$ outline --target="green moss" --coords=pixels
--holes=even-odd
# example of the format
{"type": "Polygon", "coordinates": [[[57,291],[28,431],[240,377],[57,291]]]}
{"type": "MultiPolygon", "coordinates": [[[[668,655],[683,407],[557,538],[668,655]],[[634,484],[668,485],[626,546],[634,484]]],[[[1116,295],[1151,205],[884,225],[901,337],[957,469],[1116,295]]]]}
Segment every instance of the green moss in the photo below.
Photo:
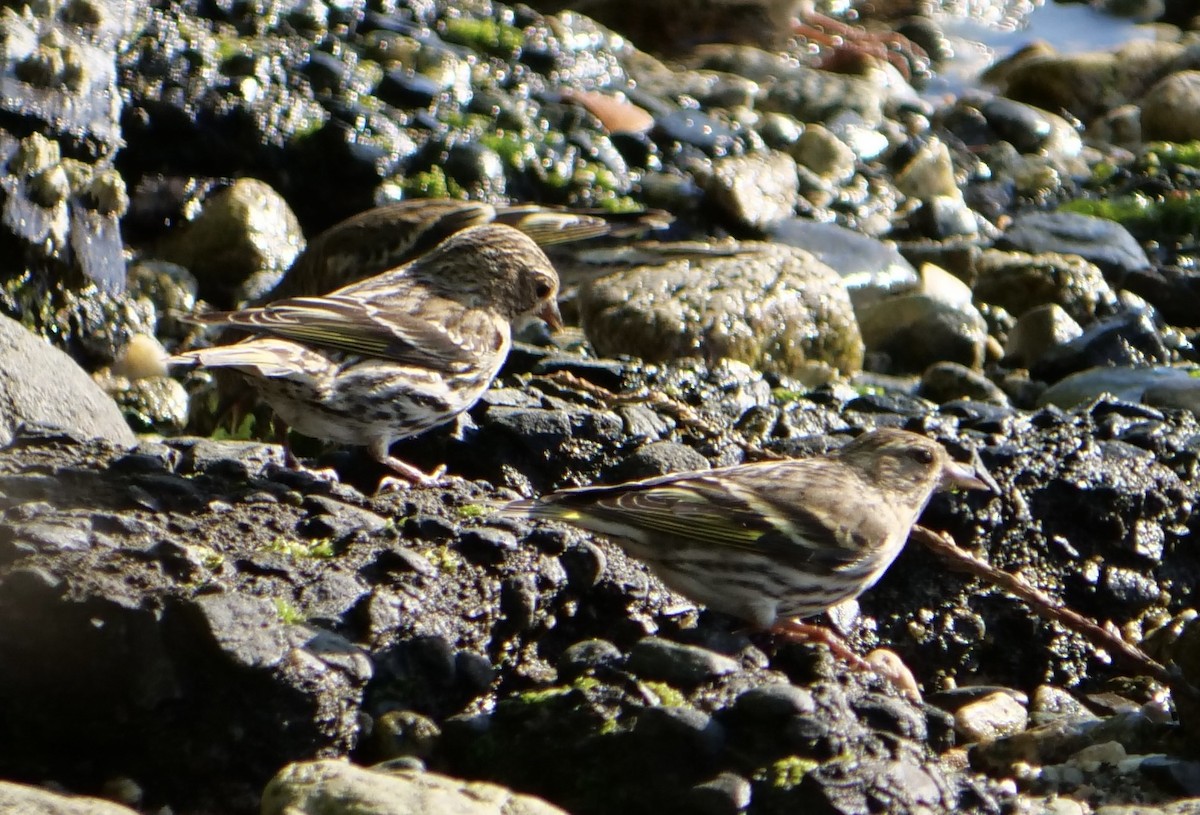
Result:
{"type": "Polygon", "coordinates": [[[1152,199],[1142,195],[1112,196],[1101,199],[1081,199],[1064,204],[1059,210],[1104,218],[1120,223],[1141,239],[1167,237],[1173,239],[1200,234],[1200,194],[1182,191],[1159,200],[1152,199]]]}
{"type": "Polygon", "coordinates": [[[771,390],[773,400],[781,404],[786,404],[798,401],[805,397],[806,391],[777,387],[771,390]]]}
{"type": "Polygon", "coordinates": [[[460,554],[448,545],[439,545],[425,554],[427,558],[442,574],[451,575],[458,573],[464,562],[460,554]]]}
{"type": "Polygon", "coordinates": [[[1143,160],[1160,164],[1181,164],[1200,168],[1200,141],[1190,141],[1182,143],[1162,142],[1151,142],[1144,146],[1143,160]]]}
{"type": "Polygon", "coordinates": [[[477,51],[504,58],[512,57],[520,52],[524,39],[522,31],[514,26],[507,25],[493,19],[474,19],[458,18],[445,21],[445,28],[441,35],[446,41],[468,46],[477,51]]]}
{"type": "Polygon", "coordinates": [[[435,166],[426,171],[415,173],[403,179],[400,183],[403,196],[407,198],[456,198],[465,200],[468,196],[466,190],[452,178],[447,177],[442,167],[435,166]]]}
{"type": "Polygon", "coordinates": [[[688,703],[685,695],[671,686],[665,683],[653,681],[643,681],[642,684],[657,696],[661,705],[668,707],[685,707],[688,703]]]}
{"type": "Polygon", "coordinates": [[[537,157],[533,143],[515,131],[505,130],[500,130],[480,135],[479,140],[480,144],[496,152],[507,165],[518,170],[524,170],[530,162],[535,161],[537,157]]]}
{"type": "Polygon", "coordinates": [[[264,437],[261,433],[270,432],[269,428],[264,430],[258,428],[258,418],[252,413],[247,413],[236,426],[229,428],[223,426],[215,428],[211,435],[214,440],[230,440],[243,441],[256,440],[264,437]]]}
{"type": "Polygon", "coordinates": [[[213,571],[221,567],[225,561],[224,555],[208,547],[202,546],[196,546],[192,548],[199,556],[202,566],[206,569],[213,571]]]}
{"type": "Polygon", "coordinates": [[[488,512],[487,508],[479,504],[466,504],[456,508],[456,512],[459,517],[463,519],[475,519],[485,516],[488,512]]]}
{"type": "Polygon", "coordinates": [[[1156,205],[1151,199],[1143,195],[1133,195],[1108,197],[1103,199],[1079,199],[1066,203],[1059,208],[1062,211],[1099,217],[1122,223],[1149,218],[1156,205]]]}
{"type": "Polygon", "coordinates": [[[274,552],[293,558],[309,558],[326,559],[334,557],[336,553],[332,539],[320,539],[308,542],[278,537],[265,546],[267,551],[274,552]]]}
{"type": "Polygon", "coordinates": [[[275,598],[274,601],[276,608],[278,619],[282,622],[290,625],[304,623],[305,617],[298,607],[288,600],[281,598],[275,598]]]}
{"type": "Polygon", "coordinates": [[[754,779],[780,789],[789,789],[799,784],[806,773],[820,765],[816,760],[795,756],[789,756],[778,760],[760,770],[754,775],[754,779]]]}
{"type": "Polygon", "coordinates": [[[516,695],[509,700],[524,704],[542,704],[550,700],[568,695],[576,689],[571,686],[563,685],[557,685],[544,688],[527,691],[516,695]]]}

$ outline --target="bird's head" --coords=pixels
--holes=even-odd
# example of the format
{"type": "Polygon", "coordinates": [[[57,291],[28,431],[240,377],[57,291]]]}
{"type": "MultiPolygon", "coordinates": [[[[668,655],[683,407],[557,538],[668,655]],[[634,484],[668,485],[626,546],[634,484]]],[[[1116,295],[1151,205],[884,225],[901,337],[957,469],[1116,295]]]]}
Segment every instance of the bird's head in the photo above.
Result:
{"type": "Polygon", "coordinates": [[[903,495],[927,495],[934,490],[955,488],[989,490],[993,488],[975,472],[974,468],[953,460],[941,444],[922,435],[898,429],[885,428],[867,432],[838,450],[837,454],[842,460],[866,474],[871,481],[879,486],[903,495]]]}
{"type": "Polygon", "coordinates": [[[409,274],[418,275],[433,289],[468,306],[491,308],[510,321],[522,316],[533,315],[543,318],[553,329],[561,328],[562,323],[557,304],[559,285],[558,275],[545,254],[531,238],[512,227],[493,223],[469,228],[452,235],[414,265],[409,274]]]}

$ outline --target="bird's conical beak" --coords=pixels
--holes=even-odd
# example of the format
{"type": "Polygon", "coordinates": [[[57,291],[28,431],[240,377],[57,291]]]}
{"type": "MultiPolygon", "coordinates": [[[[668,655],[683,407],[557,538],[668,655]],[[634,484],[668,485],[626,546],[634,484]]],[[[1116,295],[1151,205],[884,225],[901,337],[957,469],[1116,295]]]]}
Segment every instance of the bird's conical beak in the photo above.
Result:
{"type": "Polygon", "coordinates": [[[978,464],[974,467],[954,461],[949,461],[942,470],[941,489],[949,489],[956,488],[978,490],[985,490],[997,493],[1001,492],[999,486],[986,470],[982,468],[982,464],[978,464]]]}
{"type": "Polygon", "coordinates": [[[547,323],[552,330],[557,331],[563,329],[563,324],[556,300],[550,299],[545,304],[542,309],[537,312],[537,316],[547,323]]]}

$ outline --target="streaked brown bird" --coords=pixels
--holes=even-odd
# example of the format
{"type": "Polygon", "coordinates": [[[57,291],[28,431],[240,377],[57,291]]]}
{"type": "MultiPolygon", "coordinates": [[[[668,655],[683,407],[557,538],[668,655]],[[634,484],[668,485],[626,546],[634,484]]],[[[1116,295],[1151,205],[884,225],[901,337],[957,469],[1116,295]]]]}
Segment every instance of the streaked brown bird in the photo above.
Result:
{"type": "Polygon", "coordinates": [[[321,296],[291,298],[246,310],[196,315],[193,319],[203,324],[234,326],[259,336],[232,344],[186,352],[170,359],[175,364],[231,369],[245,375],[282,420],[302,434],[341,443],[366,446],[372,457],[408,480],[425,485],[437,479],[390,455],[390,444],[447,422],[472,406],[497,374],[511,347],[511,322],[527,315],[539,316],[554,328],[562,326],[556,302],[559,283],[555,270],[537,244],[524,233],[499,223],[461,230],[417,260],[321,296]]]}
{"type": "Polygon", "coordinates": [[[482,202],[450,199],[410,199],[367,210],[338,223],[316,236],[262,302],[269,302],[290,297],[320,295],[412,261],[460,230],[489,223],[505,224],[525,233],[540,246],[549,246],[606,235],[621,235],[665,226],[671,219],[664,213],[653,211],[624,214],[602,214],[590,211],[560,209],[533,204],[494,205],[482,202]]]}
{"type": "Polygon", "coordinates": [[[645,562],[667,586],[696,602],[750,623],[755,628],[780,632],[795,639],[825,642],[840,656],[863,663],[827,629],[800,621],[856,597],[875,583],[901,551],[910,530],[936,490],[948,488],[990,489],[971,467],[954,462],[938,442],[912,432],[880,428],[866,433],[826,455],[797,460],[771,461],[676,474],[622,484],[561,490],[543,497],[513,502],[502,509],[504,515],[561,521],[609,537],[632,556],[645,562]]]}

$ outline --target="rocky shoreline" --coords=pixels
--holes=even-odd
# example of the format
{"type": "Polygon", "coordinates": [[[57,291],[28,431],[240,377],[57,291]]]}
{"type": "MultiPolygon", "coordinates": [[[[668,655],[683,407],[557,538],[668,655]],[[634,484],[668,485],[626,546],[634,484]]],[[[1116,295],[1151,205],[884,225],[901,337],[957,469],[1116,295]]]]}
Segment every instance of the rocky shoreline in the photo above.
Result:
{"type": "MultiPolygon", "coordinates": [[[[710,44],[656,57],[580,13],[487,3],[333,4],[197,7],[80,0],[4,12],[3,232],[0,349],[0,779],[0,811],[85,813],[514,812],[627,813],[923,812],[1184,813],[1200,801],[1195,610],[1198,457],[1193,218],[1195,33],[1160,24],[1161,39],[1090,58],[1024,52],[992,77],[1000,89],[935,103],[920,98],[921,52],[837,54],[783,37],[777,50],[710,44]],[[199,336],[177,316],[198,307],[228,308],[267,292],[313,234],[346,216],[399,197],[464,196],[672,215],[669,228],[554,250],[568,332],[525,330],[499,378],[463,422],[396,445],[396,454],[427,470],[447,464],[445,486],[375,495],[382,468],[359,451],[309,447],[312,464],[337,471],[337,481],[287,469],[277,444],[215,437],[204,379],[131,378],[130,338],[184,348],[199,336]],[[496,518],[498,502],[559,488],[824,450],[858,431],[885,425],[919,431],[986,465],[1002,491],[936,496],[921,522],[1136,644],[1183,678],[1170,689],[914,543],[837,624],[855,649],[893,648],[923,684],[919,705],[877,676],[852,672],[820,648],[771,641],[675,596],[615,547],[577,531],[496,518]]],[[[908,33],[938,67],[934,18],[866,22],[908,33]]]]}

